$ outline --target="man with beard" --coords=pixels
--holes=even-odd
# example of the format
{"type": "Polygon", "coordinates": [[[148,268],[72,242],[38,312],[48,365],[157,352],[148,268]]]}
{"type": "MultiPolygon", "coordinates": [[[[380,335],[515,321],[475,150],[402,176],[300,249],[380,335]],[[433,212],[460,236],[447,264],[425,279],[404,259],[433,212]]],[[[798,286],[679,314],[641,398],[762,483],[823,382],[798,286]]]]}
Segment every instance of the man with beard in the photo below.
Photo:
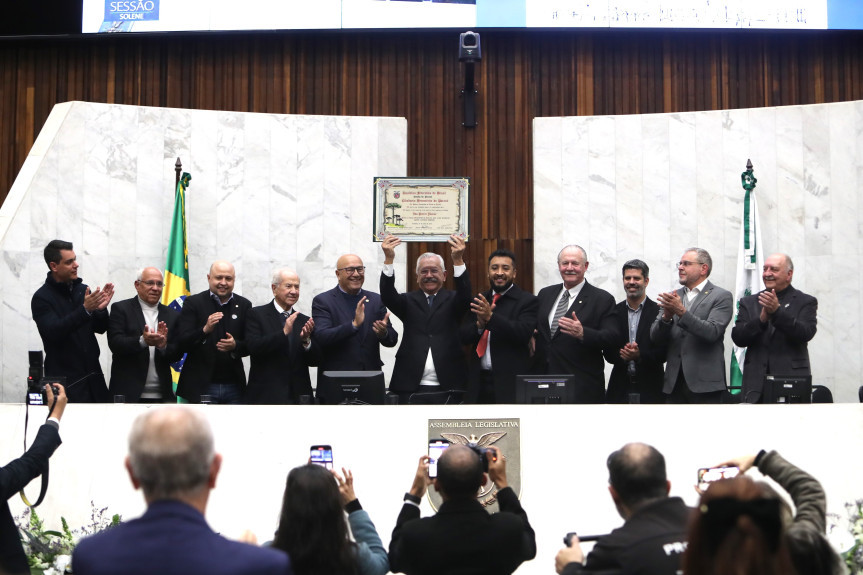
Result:
{"type": "Polygon", "coordinates": [[[515,375],[529,373],[531,362],[529,344],[536,323],[538,300],[534,295],[525,292],[513,283],[517,275],[516,258],[512,252],[502,249],[494,252],[488,257],[488,276],[491,288],[486,294],[478,294],[471,304],[471,313],[463,325],[462,330],[463,343],[470,346],[470,378],[466,402],[486,404],[501,403],[516,403],[515,375]]]}
{"type": "Polygon", "coordinates": [[[730,336],[736,345],[747,348],[743,367],[743,402],[759,403],[762,395],[764,376],[768,374],[802,376],[811,375],[810,363],[807,344],[814,336],[817,330],[817,299],[794,288],[791,284],[794,269],[790,256],[778,253],[768,257],[763,266],[762,277],[766,290],[741,299],[737,319],[730,336]]]}
{"type": "Polygon", "coordinates": [[[713,284],[707,279],[712,269],[712,259],[705,249],[694,247],[686,250],[677,265],[680,289],[658,295],[658,302],[662,310],[651,327],[651,339],[655,344],[668,344],[667,359],[663,390],[667,403],[720,403],[722,396],[726,391],[726,381],[723,340],[725,331],[732,317],[733,298],[730,292],[713,284]]]}
{"type": "Polygon", "coordinates": [[[589,265],[585,249],[576,245],[563,247],[558,256],[558,267],[563,283],[545,287],[538,294],[539,303],[536,335],[536,364],[539,371],[546,374],[574,374],[576,383],[575,403],[603,403],[605,398],[604,362],[602,350],[610,346],[614,338],[614,299],[611,294],[590,284],[584,277],[589,265]]]}
{"type": "Polygon", "coordinates": [[[613,346],[604,351],[605,359],[614,366],[609,381],[606,397],[607,403],[665,403],[665,398],[662,392],[666,346],[662,344],[653,344],[650,339],[650,328],[659,312],[659,306],[646,295],[646,288],[649,283],[649,266],[641,260],[633,259],[624,264],[622,270],[626,298],[615,307],[616,339],[613,346]]]}
{"type": "Polygon", "coordinates": [[[402,242],[399,238],[389,234],[382,243],[385,259],[380,281],[380,291],[383,304],[403,321],[404,335],[397,354],[389,390],[399,394],[401,403],[441,403],[450,401],[452,390],[463,391],[466,386],[467,365],[460,345],[459,330],[462,319],[469,309],[471,298],[470,279],[462,257],[466,248],[465,240],[455,235],[449,236],[456,287],[455,291],[444,289],[446,270],[443,258],[435,253],[424,253],[418,258],[416,267],[417,281],[420,289],[403,294],[396,291],[393,265],[396,247],[402,242]]]}

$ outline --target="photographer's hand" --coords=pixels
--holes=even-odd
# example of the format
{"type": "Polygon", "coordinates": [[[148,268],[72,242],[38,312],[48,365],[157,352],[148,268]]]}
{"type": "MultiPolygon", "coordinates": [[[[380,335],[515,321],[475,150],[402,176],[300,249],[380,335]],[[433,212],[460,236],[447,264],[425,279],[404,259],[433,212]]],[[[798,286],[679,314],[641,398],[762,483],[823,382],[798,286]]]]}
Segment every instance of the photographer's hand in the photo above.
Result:
{"type": "Polygon", "coordinates": [[[562,573],[565,567],[570,563],[584,563],[584,555],[577,536],[573,536],[571,542],[570,547],[563,547],[557,554],[555,560],[555,567],[558,574],[562,573]]]}
{"type": "Polygon", "coordinates": [[[61,419],[68,401],[64,387],[60,384],[54,384],[52,385],[46,385],[45,388],[46,397],[49,408],[49,412],[48,417],[52,416],[59,420],[61,419]],[[52,387],[57,387],[56,405],[54,405],[55,396],[52,387]]]}
{"type": "Polygon", "coordinates": [[[508,485],[506,474],[506,459],[498,447],[493,446],[487,447],[489,456],[488,467],[489,477],[494,483],[498,490],[505,489],[508,485]]]}
{"type": "Polygon", "coordinates": [[[345,506],[357,499],[353,487],[353,479],[352,472],[342,467],[342,472],[343,476],[340,476],[337,471],[331,470],[337,481],[342,505],[345,506]]]}
{"type": "Polygon", "coordinates": [[[429,461],[430,459],[428,455],[424,455],[420,457],[416,473],[414,477],[413,483],[409,491],[410,494],[420,498],[424,496],[431,481],[428,474],[429,461]]]}

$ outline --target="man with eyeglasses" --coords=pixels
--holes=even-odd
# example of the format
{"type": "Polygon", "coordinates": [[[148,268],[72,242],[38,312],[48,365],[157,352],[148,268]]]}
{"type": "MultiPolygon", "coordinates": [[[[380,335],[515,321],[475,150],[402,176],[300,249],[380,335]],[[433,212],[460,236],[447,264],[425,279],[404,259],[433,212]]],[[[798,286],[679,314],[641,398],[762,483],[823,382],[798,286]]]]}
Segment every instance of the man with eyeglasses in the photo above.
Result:
{"type": "Polygon", "coordinates": [[[732,318],[733,298],[730,292],[713,284],[707,279],[712,270],[712,259],[705,249],[694,247],[686,250],[677,265],[680,289],[658,295],[657,299],[662,311],[651,326],[651,342],[668,345],[663,389],[667,403],[720,403],[722,396],[726,391],[726,377],[724,355],[724,333],[732,318]]]}
{"type": "Polygon", "coordinates": [[[169,364],[182,356],[174,339],[176,323],[180,316],[179,312],[160,303],[164,285],[162,272],[154,267],[147,267],[138,272],[134,285],[137,292],[136,296],[116,303],[112,306],[108,327],[108,344],[113,354],[109,392],[114,397],[123,396],[123,401],[129,403],[176,403],[169,364]]]}
{"type": "Polygon", "coordinates": [[[312,315],[316,328],[312,338],[321,347],[322,357],[318,371],[319,376],[325,371],[360,371],[379,370],[383,364],[380,354],[380,346],[394,347],[398,340],[398,334],[389,320],[389,313],[383,304],[379,294],[363,289],[365,277],[365,267],[361,258],[354,254],[345,254],[338,258],[335,273],[338,283],[334,288],[315,296],[312,303],[312,315]]]}

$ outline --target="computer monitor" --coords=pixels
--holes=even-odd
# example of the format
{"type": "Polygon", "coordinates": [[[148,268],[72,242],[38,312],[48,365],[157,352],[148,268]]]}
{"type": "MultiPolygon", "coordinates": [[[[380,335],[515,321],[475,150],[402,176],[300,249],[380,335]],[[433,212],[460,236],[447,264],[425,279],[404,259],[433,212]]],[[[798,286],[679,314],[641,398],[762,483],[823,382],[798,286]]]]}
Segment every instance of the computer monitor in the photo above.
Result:
{"type": "Polygon", "coordinates": [[[353,404],[362,405],[366,404],[381,405],[385,403],[385,384],[383,371],[324,371],[319,378],[316,393],[319,403],[328,405],[343,404],[353,404]]]}
{"type": "Polygon", "coordinates": [[[544,375],[540,376],[530,375],[516,375],[516,402],[522,404],[569,404],[574,403],[575,396],[574,389],[575,380],[573,374],[564,374],[560,375],[544,375]]]}
{"type": "Polygon", "coordinates": [[[763,398],[764,404],[773,403],[811,403],[812,399],[812,389],[811,376],[764,375],[763,398]]]}

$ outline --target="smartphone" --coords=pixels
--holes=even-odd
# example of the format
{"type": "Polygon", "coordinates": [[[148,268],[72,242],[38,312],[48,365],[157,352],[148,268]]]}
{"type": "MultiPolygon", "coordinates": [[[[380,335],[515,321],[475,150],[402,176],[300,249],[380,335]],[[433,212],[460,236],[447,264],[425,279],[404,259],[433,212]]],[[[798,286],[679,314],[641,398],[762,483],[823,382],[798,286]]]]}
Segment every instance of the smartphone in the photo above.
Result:
{"type": "Polygon", "coordinates": [[[435,478],[437,475],[437,463],[442,454],[450,445],[449,441],[442,439],[429,440],[428,448],[429,464],[428,472],[430,478],[435,478]]]}
{"type": "Polygon", "coordinates": [[[333,470],[333,453],[331,445],[312,445],[310,449],[310,462],[313,464],[322,466],[329,470],[333,470]]]}
{"type": "Polygon", "coordinates": [[[729,479],[737,476],[741,472],[738,466],[728,466],[724,467],[702,468],[698,469],[698,487],[703,490],[706,489],[709,483],[722,479],[729,479]]]}

